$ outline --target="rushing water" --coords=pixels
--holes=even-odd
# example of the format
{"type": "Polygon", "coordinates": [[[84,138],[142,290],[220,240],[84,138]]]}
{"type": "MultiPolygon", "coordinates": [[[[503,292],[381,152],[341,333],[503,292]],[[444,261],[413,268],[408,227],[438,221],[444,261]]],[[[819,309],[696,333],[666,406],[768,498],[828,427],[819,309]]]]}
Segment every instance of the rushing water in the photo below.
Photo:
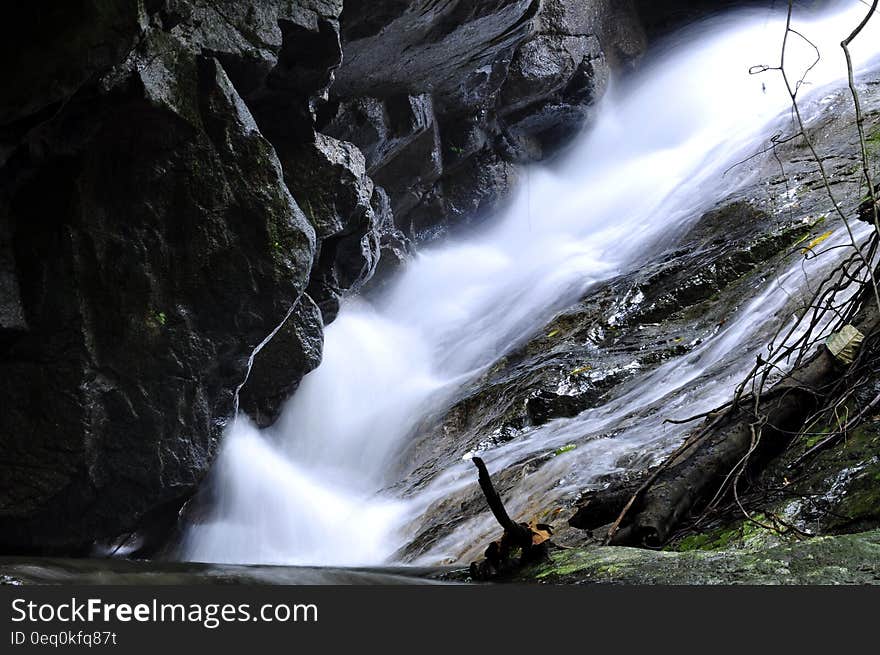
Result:
{"type": "MultiPolygon", "coordinates": [[[[420,419],[451,404],[461,388],[595,284],[638,266],[662,239],[683,231],[709,207],[749,180],[722,172],[740,158],[762,148],[791,105],[779,73],[749,74],[750,66],[778,64],[785,17],[778,12],[738,12],[682,31],[634,77],[616,85],[600,107],[596,123],[554,168],[534,168],[513,204],[488,227],[466,239],[426,250],[404,269],[385,296],[372,304],[350,299],[327,331],[322,365],[305,378],[275,427],[261,432],[242,417],[227,430],[214,473],[216,503],[207,520],[187,527],[183,557],[198,561],[373,566],[386,562],[416,529],[431,504],[473,483],[474,473],[466,462],[451,466],[418,493],[405,498],[384,490],[398,482],[400,456],[420,419]]],[[[527,502],[565,497],[602,475],[618,470],[625,454],[644,453],[644,466],[676,439],[663,416],[688,414],[719,404],[767,336],[761,329],[786,302],[785,284],[799,285],[795,269],[763,291],[722,331],[689,354],[648,373],[615,401],[571,419],[559,420],[486,454],[491,468],[498,469],[570,442],[584,443],[582,448],[551,460],[521,486],[512,512],[525,511],[527,502]],[[618,433],[614,439],[589,439],[611,427],[618,433]],[[650,411],[662,402],[665,414],[650,411]]],[[[805,96],[846,76],[839,42],[865,14],[865,5],[853,0],[831,14],[796,20],[797,28],[819,46],[823,58],[809,73],[805,96]]],[[[442,540],[423,558],[426,564],[469,557],[468,547],[493,530],[491,516],[475,516],[442,540]]],[[[812,63],[816,52],[799,38],[790,40],[786,66],[794,83],[812,63]]],[[[852,46],[859,67],[880,50],[878,20],[852,46]]]]}

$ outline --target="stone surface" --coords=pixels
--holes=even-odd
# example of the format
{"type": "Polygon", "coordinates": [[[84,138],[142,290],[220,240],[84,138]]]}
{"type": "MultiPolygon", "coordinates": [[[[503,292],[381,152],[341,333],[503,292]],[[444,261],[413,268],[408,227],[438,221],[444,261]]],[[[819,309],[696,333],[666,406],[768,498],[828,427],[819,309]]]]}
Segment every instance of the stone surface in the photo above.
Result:
{"type": "Polygon", "coordinates": [[[323,319],[320,309],[308,294],[303,294],[297,302],[292,314],[284,323],[279,332],[272,337],[258,353],[246,383],[240,393],[241,409],[259,426],[264,427],[273,423],[284,400],[291,396],[299,384],[301,374],[312,370],[320,364],[323,346],[322,331],[323,319]]]}
{"type": "Polygon", "coordinates": [[[372,180],[366,175],[365,160],[361,152],[352,144],[321,134],[315,134],[312,140],[286,152],[282,160],[288,185],[299,201],[315,227],[319,242],[319,252],[309,285],[309,292],[321,309],[325,323],[332,321],[338,311],[341,293],[357,290],[361,284],[370,278],[378,262],[378,228],[372,206],[374,187],[372,180]]]}
{"type": "Polygon", "coordinates": [[[168,60],[158,60],[97,97],[71,101],[64,119],[53,123],[23,147],[5,179],[2,222],[9,225],[27,330],[3,334],[2,393],[10,402],[1,419],[5,458],[0,512],[4,547],[83,547],[95,536],[122,530],[151,505],[187,495],[206,471],[251,350],[283,319],[297,294],[306,285],[315,247],[314,231],[284,186],[279,162],[216,60],[205,58],[186,61],[188,85],[168,85],[168,60]]]}
{"type": "Polygon", "coordinates": [[[389,193],[397,226],[414,241],[434,239],[451,229],[484,219],[499,210],[517,178],[516,165],[549,157],[591,119],[591,108],[603,93],[611,67],[625,68],[638,58],[644,47],[644,34],[630,2],[555,0],[544,1],[518,0],[431,2],[429,1],[348,2],[341,18],[345,56],[330,92],[335,104],[324,119],[328,133],[357,144],[367,155],[370,174],[389,193]]]}
{"type": "Polygon", "coordinates": [[[515,581],[557,584],[617,584],[722,585],[738,584],[759,585],[807,585],[880,584],[880,531],[831,537],[820,537],[793,544],[772,547],[709,552],[705,551],[669,552],[617,547],[557,551],[552,554],[552,563],[539,565],[518,575],[515,581]]]}
{"type": "MultiPolygon", "coordinates": [[[[206,3],[145,2],[144,11],[130,16],[113,3],[70,3],[50,16],[52,26],[70,20],[70,31],[55,32],[55,41],[23,66],[29,71],[3,100],[3,165],[0,171],[0,391],[6,399],[0,421],[0,442],[5,456],[0,467],[0,551],[80,552],[156,520],[156,512],[171,514],[193,493],[208,469],[254,348],[279,326],[283,341],[257,355],[249,381],[258,397],[247,407],[268,423],[300,378],[320,361],[321,315],[307,296],[287,322],[288,311],[307,286],[318,248],[314,229],[335,217],[306,216],[292,197],[276,150],[260,130],[251,105],[264,109],[259,118],[269,124],[278,95],[304,110],[297,133],[313,136],[312,103],[325,92],[339,59],[337,18],[341,2],[237,3],[226,12],[206,3]],[[332,33],[337,59],[288,62],[291,34],[321,34],[332,33]],[[105,42],[84,62],[69,55],[87,42],[105,42]],[[98,21],[90,27],[79,24],[79,12],[98,21]]],[[[39,23],[22,23],[6,42],[24,42],[39,23]]],[[[327,163],[326,175],[338,173],[327,163]]]]}
{"type": "Polygon", "coordinates": [[[382,187],[375,187],[372,203],[375,219],[379,232],[380,254],[377,266],[372,277],[361,290],[365,295],[378,295],[385,289],[397,270],[412,258],[414,251],[412,243],[395,224],[389,198],[382,187]]]}

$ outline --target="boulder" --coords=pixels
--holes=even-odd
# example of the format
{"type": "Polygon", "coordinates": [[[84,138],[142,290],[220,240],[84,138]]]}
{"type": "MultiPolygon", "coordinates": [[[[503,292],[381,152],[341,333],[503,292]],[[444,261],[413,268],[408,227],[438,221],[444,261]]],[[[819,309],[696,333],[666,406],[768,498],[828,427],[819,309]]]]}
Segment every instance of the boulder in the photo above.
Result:
{"type": "Polygon", "coordinates": [[[382,99],[366,96],[353,98],[335,105],[335,114],[320,128],[323,133],[356,144],[365,156],[367,171],[371,174],[389,162],[415,139],[433,126],[435,121],[431,99],[428,95],[411,96],[403,94],[382,99]]]}
{"type": "Polygon", "coordinates": [[[309,292],[321,308],[325,324],[331,322],[337,314],[341,293],[355,290],[372,275],[378,261],[378,240],[377,227],[371,203],[374,189],[372,180],[366,175],[366,166],[363,154],[352,144],[321,134],[314,134],[313,140],[287,152],[283,161],[289,187],[300,201],[316,230],[319,240],[319,254],[310,280],[309,292]]]}
{"type": "Polygon", "coordinates": [[[293,309],[293,313],[284,323],[279,331],[257,353],[245,384],[240,391],[240,407],[259,427],[269,426],[277,417],[278,407],[299,387],[299,374],[291,376],[291,372],[305,372],[313,370],[320,364],[323,347],[323,321],[320,309],[308,294],[303,294],[293,309]]]}

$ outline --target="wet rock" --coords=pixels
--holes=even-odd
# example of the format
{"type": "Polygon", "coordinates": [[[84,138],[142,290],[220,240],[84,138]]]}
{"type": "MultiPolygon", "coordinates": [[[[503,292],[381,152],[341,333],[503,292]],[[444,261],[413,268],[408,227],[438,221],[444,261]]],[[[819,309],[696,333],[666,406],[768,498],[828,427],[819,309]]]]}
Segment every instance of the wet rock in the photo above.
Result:
{"type": "MultiPolygon", "coordinates": [[[[308,15],[313,21],[278,19],[281,35],[281,45],[275,62],[264,78],[254,75],[248,66],[236,66],[243,73],[236,83],[241,87],[262,131],[273,144],[283,160],[288,160],[290,151],[295,151],[300,145],[313,139],[318,104],[326,99],[327,91],[342,57],[337,20],[334,15],[308,15]]],[[[322,8],[326,10],[340,7],[340,2],[322,8]]]]}
{"type": "Polygon", "coordinates": [[[671,357],[688,352],[717,331],[739,296],[751,293],[751,274],[760,275],[760,265],[786,254],[786,248],[803,236],[803,227],[784,218],[773,218],[745,203],[735,202],[702,215],[683,241],[633,273],[591,290],[577,305],[562,312],[529,341],[497,363],[436,425],[424,426],[426,461],[445,456],[430,444],[453,445],[452,455],[475,448],[492,448],[556,418],[572,417],[591,407],[598,407],[620,390],[626,381],[655,368],[671,357]]]}
{"type": "MultiPolygon", "coordinates": [[[[545,157],[586,119],[610,68],[625,66],[640,54],[645,41],[631,6],[611,0],[352,2],[338,0],[214,3],[179,0],[148,0],[135,6],[80,0],[46,10],[21,3],[6,15],[3,43],[12,66],[0,108],[0,388],[11,408],[0,416],[0,444],[6,454],[0,477],[0,549],[78,551],[144,526],[164,525],[204,477],[255,347],[276,333],[256,356],[240,400],[262,425],[271,422],[283,400],[320,358],[321,324],[333,320],[340,295],[360,289],[376,268],[380,250],[389,270],[409,256],[409,237],[427,239],[500,205],[515,176],[517,163],[545,157]],[[370,175],[389,189],[378,192],[370,175]]],[[[522,400],[535,389],[511,395],[511,421],[487,415],[511,439],[511,426],[550,418],[565,392],[524,419],[522,400]]]]}
{"type": "Polygon", "coordinates": [[[134,45],[144,26],[136,4],[103,2],[92,0],[77,0],[52,6],[43,6],[33,3],[19,3],[5,8],[3,25],[0,31],[3,60],[8,63],[4,70],[4,92],[0,101],[0,141],[6,149],[36,123],[46,120],[57,112],[61,103],[94,76],[102,73],[123,60],[134,45]]]}
{"type": "Polygon", "coordinates": [[[561,90],[571,79],[575,71],[589,54],[594,57],[600,54],[598,40],[594,37],[575,37],[539,35],[522,44],[516,51],[510,64],[500,97],[504,113],[511,112],[552,95],[561,90]]]}
{"type": "Polygon", "coordinates": [[[241,408],[259,427],[266,427],[275,421],[279,407],[298,388],[299,376],[291,377],[291,370],[305,373],[314,369],[320,364],[323,347],[322,331],[323,321],[319,308],[308,295],[304,293],[299,300],[293,312],[280,329],[255,356],[247,381],[240,393],[241,408]]]}
{"type": "Polygon", "coordinates": [[[609,75],[609,69],[596,37],[539,37],[518,49],[501,97],[503,105],[501,111],[505,125],[505,136],[519,144],[515,151],[528,153],[523,159],[527,161],[544,158],[544,153],[552,153],[578,133],[591,117],[593,106],[604,93],[609,75]],[[534,93],[531,89],[543,89],[543,93],[534,93]]]}
{"type": "Polygon", "coordinates": [[[641,53],[645,41],[633,8],[604,0],[590,2],[507,0],[488,2],[460,0],[439,5],[425,1],[406,3],[384,0],[378,3],[348,3],[341,18],[345,57],[330,91],[338,109],[326,128],[337,137],[351,140],[367,153],[371,176],[389,192],[397,226],[417,241],[430,240],[454,228],[482,219],[500,206],[516,177],[516,165],[549,157],[591,117],[591,108],[604,90],[610,65],[625,66],[641,53]],[[395,106],[403,109],[404,129],[392,127],[395,106]],[[431,113],[412,110],[415,98],[431,107],[431,113]]]}
{"type": "MultiPolygon", "coordinates": [[[[791,467],[809,448],[830,435],[831,427],[819,422],[798,439],[755,483],[758,489],[764,490],[765,500],[759,509],[771,512],[787,523],[809,534],[839,534],[880,528],[880,427],[876,416],[872,416],[832,447],[797,467],[791,467]]],[[[878,383],[872,384],[855,391],[855,403],[862,405],[868,403],[877,393],[878,383]]],[[[732,520],[718,520],[710,536],[730,533],[732,520]]],[[[797,537],[790,533],[785,535],[789,541],[797,537]]]]}
{"type": "MultiPolygon", "coordinates": [[[[819,421],[795,439],[788,449],[766,468],[752,475],[748,484],[742,484],[739,495],[747,514],[734,502],[723,503],[699,522],[687,523],[666,549],[681,552],[697,551],[722,555],[738,551],[762,551],[784,546],[800,547],[805,538],[864,532],[880,528],[880,501],[877,482],[880,477],[880,426],[875,417],[871,417],[830,448],[802,464],[798,462],[807,450],[830,435],[832,428],[819,421]]],[[[877,380],[854,390],[853,406],[864,406],[877,394],[878,384],[877,380]]]]}
{"type": "Polygon", "coordinates": [[[340,296],[345,292],[355,290],[372,275],[378,260],[378,238],[377,227],[371,203],[374,189],[372,180],[366,175],[364,155],[355,147],[349,143],[316,132],[312,140],[286,152],[282,160],[288,185],[315,227],[319,243],[319,252],[308,290],[321,309],[326,324],[336,317],[340,296]]]}
{"type": "Polygon", "coordinates": [[[493,140],[498,137],[490,133],[490,128],[484,124],[485,115],[481,112],[474,114],[467,114],[441,118],[439,129],[443,137],[443,154],[444,170],[450,173],[456,170],[469,161],[471,157],[493,147],[493,140]]]}
{"type": "MultiPolygon", "coordinates": [[[[354,144],[364,153],[368,173],[372,174],[393,159],[415,139],[434,126],[435,120],[430,96],[422,94],[417,96],[403,95],[394,95],[384,99],[369,97],[357,97],[336,105],[336,112],[328,122],[319,126],[323,133],[354,144]]],[[[401,185],[410,181],[408,177],[401,185]]]]}
{"type": "Polygon", "coordinates": [[[598,37],[604,54],[612,67],[623,67],[632,65],[641,55],[645,49],[646,39],[643,27],[643,17],[640,11],[634,11],[633,3],[614,0],[595,0],[591,2],[583,2],[579,0],[545,0],[537,19],[538,23],[537,32],[573,36],[594,35],[598,37]]]}
{"type": "Polygon", "coordinates": [[[443,171],[440,137],[433,120],[430,126],[404,146],[395,157],[373,172],[374,180],[383,187],[389,195],[398,226],[407,231],[403,219],[424,197],[426,193],[434,187],[434,183],[439,179],[443,171]]]}
{"type": "MultiPolygon", "coordinates": [[[[172,512],[192,494],[209,467],[252,352],[283,320],[308,283],[316,251],[315,228],[290,194],[275,150],[259,128],[245,95],[273,108],[271,91],[286,87],[289,100],[307,114],[329,82],[333,65],[318,61],[312,75],[308,58],[290,62],[291,36],[333,31],[334,3],[302,3],[286,8],[274,3],[238,3],[222,15],[213,7],[177,2],[150,2],[133,27],[118,27],[114,16],[99,24],[127,44],[132,33],[139,38],[132,47],[113,44],[54,90],[65,96],[60,106],[48,95],[35,106],[16,104],[20,112],[35,112],[5,124],[3,134],[14,137],[0,175],[0,350],[0,391],[8,401],[0,418],[0,442],[5,453],[0,484],[0,546],[1,550],[83,552],[93,543],[137,529],[144,518],[157,525],[155,510],[172,512]]],[[[267,421],[300,378],[318,362],[321,328],[316,309],[307,302],[279,334],[277,368],[269,370],[258,357],[252,380],[259,418],[267,421]]],[[[64,42],[37,63],[66,71],[64,42]]],[[[27,96],[39,99],[42,78],[32,69],[27,96]]],[[[334,263],[337,275],[348,274],[343,263],[334,263]]],[[[313,135],[311,121],[296,131],[313,135]]],[[[330,219],[322,215],[315,224],[323,227],[330,219]]]]}
{"type": "MultiPolygon", "coordinates": [[[[828,194],[802,144],[789,142],[777,150],[786,175],[780,173],[779,163],[772,155],[747,161],[738,172],[751,181],[714,207],[699,212],[682,232],[669,233],[627,273],[588,290],[580,302],[562,311],[470,385],[443,415],[427,417],[416,429],[406,457],[414,463],[400,489],[419,490],[469,452],[483,453],[532,439],[526,455],[510,458],[492,475],[501,494],[516,501],[520,518],[529,519],[556,508],[569,511],[576,496],[561,490],[590,465],[580,449],[596,453],[614,450],[615,429],[583,429],[583,434],[570,434],[569,467],[555,467],[559,442],[536,452],[534,439],[554,437],[571,425],[564,420],[594,407],[600,421],[603,406],[614,407],[614,401],[630,392],[640,394],[637,378],[660,367],[672,358],[697,352],[703,343],[726,328],[731,318],[779,273],[806,256],[805,245],[829,231],[845,233],[845,227],[833,216],[828,194]]],[[[771,510],[804,528],[829,532],[876,528],[876,450],[859,446],[821,468],[821,476],[796,484],[783,459],[775,477],[767,480],[764,489],[788,489],[793,495],[771,495],[771,510]],[[836,486],[838,492],[851,489],[852,493],[828,494],[836,486]]],[[[824,116],[810,125],[810,136],[820,149],[837,198],[847,199],[845,211],[855,211],[864,188],[860,188],[859,146],[845,89],[823,99],[824,116]]],[[[401,557],[408,558],[455,549],[455,555],[466,560],[480,551],[440,541],[484,510],[475,487],[470,486],[430,506],[401,557]]],[[[649,447],[608,461],[609,474],[583,485],[578,494],[632,484],[632,476],[658,464],[658,452],[649,447]]],[[[879,129],[880,109],[876,83],[869,82],[861,88],[868,135],[879,129]]],[[[624,421],[630,426],[649,423],[661,409],[634,407],[624,421]]],[[[563,526],[553,537],[572,546],[596,538],[581,531],[576,536],[563,526]]],[[[877,393],[869,388],[857,402],[863,407],[877,393]]],[[[741,512],[734,507],[735,520],[742,520],[741,512]]]]}
{"type": "Polygon", "coordinates": [[[529,425],[542,425],[555,418],[576,416],[590,403],[587,394],[569,395],[559,394],[542,388],[525,400],[525,410],[529,425]]]}
{"type": "Polygon", "coordinates": [[[374,296],[380,294],[388,286],[397,270],[411,259],[414,253],[414,249],[411,242],[395,224],[390,200],[382,187],[377,186],[374,190],[372,205],[376,221],[379,238],[380,253],[376,269],[368,282],[362,288],[362,293],[374,296]]]}
{"type": "Polygon", "coordinates": [[[342,15],[343,36],[345,40],[346,59],[338,72],[333,92],[340,97],[375,95],[384,96],[403,92],[420,93],[430,90],[435,100],[444,110],[478,106],[489,99],[503,80],[504,57],[529,31],[540,4],[531,0],[495,0],[491,2],[476,2],[472,0],[456,0],[439,6],[426,0],[405,3],[391,2],[351,2],[342,15]],[[375,25],[379,16],[389,21],[377,29],[364,30],[364,19],[368,14],[375,25]]]}
{"type": "Polygon", "coordinates": [[[459,224],[464,225],[493,214],[499,210],[509,198],[509,192],[521,178],[520,171],[515,165],[499,156],[491,150],[485,150],[469,159],[444,179],[443,184],[445,191],[445,205],[449,218],[459,224]]]}
{"type": "Polygon", "coordinates": [[[337,16],[342,2],[316,2],[291,7],[292,13],[276,19],[278,36],[277,56],[272,67],[262,77],[251,62],[240,57],[232,64],[237,72],[236,81],[263,132],[277,150],[285,173],[285,181],[315,227],[318,241],[318,254],[309,284],[309,293],[319,306],[325,323],[331,322],[337,314],[341,294],[354,290],[370,276],[376,265],[378,246],[370,203],[373,182],[367,177],[363,155],[356,147],[315,131],[319,104],[324,102],[342,56],[337,16]]]}

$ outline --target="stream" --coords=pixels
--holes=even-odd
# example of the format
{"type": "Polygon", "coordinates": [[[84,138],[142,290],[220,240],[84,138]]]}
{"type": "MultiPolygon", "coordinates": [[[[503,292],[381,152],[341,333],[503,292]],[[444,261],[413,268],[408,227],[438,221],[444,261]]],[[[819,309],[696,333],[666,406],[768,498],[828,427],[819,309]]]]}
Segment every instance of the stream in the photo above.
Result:
{"type": "MultiPolygon", "coordinates": [[[[475,486],[472,450],[450,452],[439,473],[415,485],[406,476],[419,462],[403,461],[425,418],[443,413],[502,356],[521,345],[596,285],[644,265],[718,202],[753,181],[748,170],[730,167],[766,147],[770,136],[790,126],[790,99],[778,70],[751,75],[750,67],[778,64],[785,23],[784,11],[737,11],[690,26],[655,47],[634,75],[613,81],[594,122],[552,165],[531,168],[507,209],[470,235],[423,249],[376,299],[349,298],[326,332],[323,362],[305,378],[274,427],[260,431],[243,415],[227,427],[212,477],[214,503],[205,519],[187,526],[179,557],[186,561],[350,567],[413,564],[432,566],[463,563],[477,554],[499,529],[488,511],[465,517],[414,558],[402,554],[438,504],[475,486]]],[[[656,463],[680,442],[684,430],[663,420],[696,414],[724,403],[778,326],[791,320],[791,302],[804,284],[802,260],[768,280],[711,339],[627,383],[611,401],[570,418],[555,419],[497,447],[477,448],[493,473],[534,462],[508,502],[512,515],[528,515],[539,507],[570,506],[584,488],[611,474],[656,463]]],[[[819,47],[823,58],[810,70],[816,51],[801,38],[790,38],[785,67],[793,81],[808,73],[798,98],[807,123],[821,114],[823,94],[846,83],[840,42],[864,16],[864,4],[846,1],[829,14],[796,16],[795,27],[819,47]]],[[[880,22],[873,21],[852,47],[856,68],[865,71],[880,52],[880,22]]],[[[834,256],[809,262],[816,270],[834,265],[834,256]]],[[[847,242],[839,229],[828,245],[847,242]]]]}

